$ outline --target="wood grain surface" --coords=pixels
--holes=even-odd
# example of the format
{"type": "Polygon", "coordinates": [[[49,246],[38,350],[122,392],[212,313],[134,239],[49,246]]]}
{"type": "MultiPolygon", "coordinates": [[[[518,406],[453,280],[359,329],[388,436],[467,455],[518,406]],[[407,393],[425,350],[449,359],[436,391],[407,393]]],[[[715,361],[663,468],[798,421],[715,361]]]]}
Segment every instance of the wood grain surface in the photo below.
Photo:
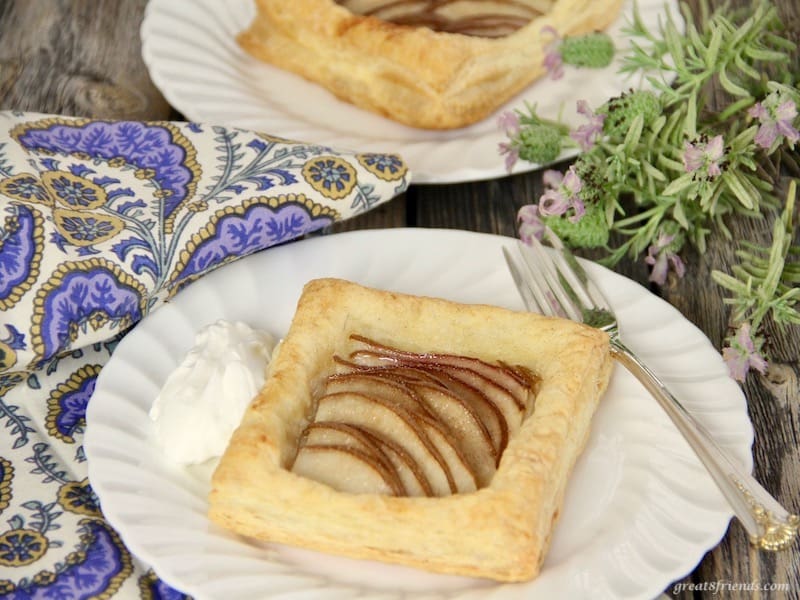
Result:
{"type": "MultiPolygon", "coordinates": [[[[92,117],[154,120],[183,118],[165,100],[150,80],[140,52],[139,30],[146,0],[0,0],[0,108],[92,117]]],[[[797,327],[782,329],[770,325],[770,350],[774,359],[766,375],[750,377],[744,387],[755,432],[755,475],[791,512],[800,512],[800,450],[797,443],[800,430],[800,331],[797,327]]],[[[537,199],[543,190],[541,173],[528,173],[486,181],[447,185],[415,185],[403,196],[378,209],[334,227],[334,231],[409,226],[462,229],[516,236],[515,218],[518,208],[537,199]]],[[[800,543],[780,554],[766,554],[752,549],[741,526],[734,520],[720,543],[679,584],[726,582],[733,584],[789,583],[789,592],[721,592],[720,598],[800,598],[800,543]]],[[[736,243],[714,235],[705,255],[688,254],[688,274],[681,280],[672,279],[662,288],[650,288],[677,308],[719,348],[728,328],[728,311],[724,308],[722,290],[711,283],[710,272],[715,269],[726,271],[733,262],[736,243]]],[[[741,220],[731,223],[734,239],[769,240],[771,224],[767,220],[741,220]]],[[[783,20],[795,42],[800,41],[800,1],[776,0],[783,20]]],[[[643,263],[626,260],[615,270],[647,286],[647,269],[643,263]]],[[[712,597],[680,586],[670,586],[665,592],[668,596],[682,599],[712,597]]],[[[689,0],[688,5],[697,12],[698,0],[689,0]]]]}

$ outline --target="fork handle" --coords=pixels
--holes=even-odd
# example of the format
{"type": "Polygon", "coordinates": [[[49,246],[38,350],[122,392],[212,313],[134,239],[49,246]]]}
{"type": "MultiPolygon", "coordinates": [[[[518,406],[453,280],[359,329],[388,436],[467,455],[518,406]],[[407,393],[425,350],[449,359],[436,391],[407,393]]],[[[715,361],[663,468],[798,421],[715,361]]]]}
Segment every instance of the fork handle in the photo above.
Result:
{"type": "Polygon", "coordinates": [[[715,442],[706,428],[700,424],[672,394],[654,373],[632,352],[617,339],[611,341],[612,356],[639,380],[658,402],[683,435],[717,484],[749,536],[751,543],[764,550],[776,551],[788,548],[796,538],[800,521],[796,515],[791,514],[715,442]]]}

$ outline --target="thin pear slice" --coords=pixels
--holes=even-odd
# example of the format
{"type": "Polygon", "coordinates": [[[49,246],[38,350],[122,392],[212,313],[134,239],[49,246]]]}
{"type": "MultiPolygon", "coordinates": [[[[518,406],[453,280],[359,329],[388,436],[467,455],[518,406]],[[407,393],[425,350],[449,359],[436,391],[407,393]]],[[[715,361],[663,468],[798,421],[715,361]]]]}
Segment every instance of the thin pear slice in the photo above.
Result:
{"type": "Polygon", "coordinates": [[[375,436],[367,431],[363,431],[367,435],[373,436],[375,443],[379,445],[391,463],[407,496],[433,496],[434,494],[430,483],[417,463],[404,448],[388,439],[375,436]]]}
{"type": "Polygon", "coordinates": [[[353,447],[368,453],[373,453],[380,459],[385,457],[381,456],[382,450],[374,441],[373,437],[368,435],[360,428],[349,424],[330,421],[316,421],[308,424],[301,441],[301,445],[339,445],[353,447]]]}
{"type": "Polygon", "coordinates": [[[360,367],[354,363],[348,363],[342,360],[341,365],[347,364],[361,372],[387,379],[393,379],[403,382],[410,387],[420,384],[435,386],[442,390],[446,391],[463,400],[472,408],[488,431],[497,460],[508,442],[508,425],[506,421],[506,417],[499,407],[477,388],[451,376],[446,369],[436,367],[432,365],[414,366],[406,366],[394,364],[379,366],[366,366],[360,367]]]}
{"type": "Polygon", "coordinates": [[[521,410],[525,410],[528,404],[530,389],[517,373],[508,368],[503,364],[491,364],[477,358],[461,356],[444,353],[413,353],[382,344],[360,335],[352,334],[351,339],[366,346],[372,353],[358,351],[351,353],[351,361],[358,363],[360,358],[383,364],[393,358],[405,363],[412,362],[422,362],[470,369],[481,374],[509,392],[521,410]]]}
{"type": "Polygon", "coordinates": [[[445,373],[454,379],[477,389],[497,407],[504,417],[507,425],[509,436],[513,435],[519,428],[525,415],[511,394],[504,388],[477,372],[467,368],[449,365],[439,367],[435,370],[445,373]]]}
{"type": "Polygon", "coordinates": [[[385,377],[397,377],[413,387],[417,384],[431,383],[439,386],[465,402],[472,408],[488,431],[497,461],[508,443],[509,429],[509,418],[512,425],[521,422],[521,416],[514,402],[507,396],[501,396],[502,390],[475,372],[458,371],[461,377],[456,377],[452,368],[430,364],[421,366],[367,367],[372,372],[383,371],[385,377]]]}
{"type": "Polygon", "coordinates": [[[392,478],[380,465],[365,453],[353,447],[329,445],[304,445],[299,450],[291,470],[297,474],[327,485],[339,491],[356,494],[402,495],[403,491],[397,487],[392,478]]]}
{"type": "Polygon", "coordinates": [[[435,447],[444,459],[455,486],[453,493],[468,493],[476,490],[478,486],[477,476],[468,463],[466,458],[444,426],[434,419],[426,419],[422,421],[422,426],[435,447]]]}
{"type": "Polygon", "coordinates": [[[502,362],[497,363],[510,374],[515,377],[521,386],[528,390],[525,400],[526,404],[525,411],[525,415],[528,416],[533,412],[536,398],[538,394],[541,381],[541,378],[527,368],[520,366],[513,366],[502,362]]]}
{"type": "Polygon", "coordinates": [[[373,459],[378,460],[386,470],[390,472],[405,496],[433,496],[431,486],[415,462],[402,447],[384,438],[376,436],[369,431],[351,424],[324,421],[311,423],[306,429],[302,443],[312,445],[337,445],[356,448],[364,451],[373,459]]]}
{"type": "Polygon", "coordinates": [[[392,479],[392,485],[405,494],[405,488],[392,462],[374,437],[356,426],[343,423],[331,422],[313,422],[306,428],[300,445],[323,446],[341,446],[355,449],[365,454],[370,460],[378,463],[381,470],[386,472],[387,476],[392,479]]]}
{"type": "MultiPolygon", "coordinates": [[[[425,425],[424,429],[446,463],[457,491],[473,491],[477,485],[478,475],[472,467],[472,461],[466,459],[459,442],[459,438],[448,434],[448,428],[436,425],[442,416],[436,413],[435,407],[426,402],[410,387],[398,380],[362,372],[355,372],[329,377],[326,388],[326,393],[350,392],[362,394],[374,398],[379,398],[387,404],[400,406],[425,425]]],[[[459,417],[464,421],[466,406],[462,410],[462,415],[455,415],[456,406],[452,406],[449,416],[459,417]]],[[[439,409],[446,409],[443,405],[449,398],[432,398],[440,404],[439,409]]],[[[453,398],[451,404],[457,405],[458,401],[453,398]]],[[[488,461],[493,465],[491,454],[488,461]]]]}
{"type": "Polygon", "coordinates": [[[471,407],[489,434],[497,460],[507,444],[509,435],[509,430],[506,416],[499,406],[490,399],[479,389],[459,379],[454,378],[446,369],[435,369],[429,368],[425,370],[411,367],[386,368],[394,372],[396,376],[408,378],[409,385],[413,385],[417,382],[431,382],[462,400],[471,407]],[[420,380],[420,374],[424,375],[425,380],[420,380]]]}
{"type": "Polygon", "coordinates": [[[464,456],[480,487],[488,485],[496,469],[498,456],[487,428],[467,401],[436,385],[421,383],[412,384],[415,391],[437,416],[437,420],[445,426],[464,456]]]}
{"type": "Polygon", "coordinates": [[[382,377],[378,374],[362,371],[342,373],[331,376],[327,379],[325,393],[354,392],[372,396],[378,396],[385,400],[396,403],[413,413],[422,413],[428,417],[434,417],[434,413],[430,409],[415,393],[411,388],[395,378],[382,377]]]}
{"type": "Polygon", "coordinates": [[[386,354],[372,350],[359,350],[351,354],[352,361],[357,365],[373,368],[390,365],[403,366],[422,370],[435,369],[454,369],[470,371],[489,383],[496,389],[502,390],[516,406],[520,412],[526,412],[529,402],[530,391],[526,389],[522,392],[517,379],[504,371],[501,367],[494,367],[480,361],[470,362],[474,359],[454,360],[438,362],[432,359],[433,355],[420,355],[416,358],[399,355],[386,354]],[[513,389],[505,385],[513,381],[513,389]],[[499,375],[502,370],[506,374],[502,376],[499,375]]]}
{"type": "Polygon", "coordinates": [[[352,392],[339,392],[323,395],[319,400],[315,419],[319,421],[336,421],[358,426],[381,438],[385,438],[402,447],[415,461],[430,483],[433,494],[439,496],[455,493],[457,489],[446,462],[420,425],[420,421],[411,413],[398,405],[386,401],[380,398],[352,392]]]}

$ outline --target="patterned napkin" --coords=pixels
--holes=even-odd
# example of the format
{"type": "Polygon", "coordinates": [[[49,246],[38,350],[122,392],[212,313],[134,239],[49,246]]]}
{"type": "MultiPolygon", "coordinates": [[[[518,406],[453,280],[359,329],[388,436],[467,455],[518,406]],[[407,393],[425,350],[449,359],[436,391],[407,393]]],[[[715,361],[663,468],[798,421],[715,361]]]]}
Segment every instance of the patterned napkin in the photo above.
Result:
{"type": "Polygon", "coordinates": [[[131,556],[117,534],[102,518],[98,501],[88,483],[82,444],[85,411],[97,377],[123,332],[197,278],[236,259],[301,236],[370,209],[406,190],[411,174],[397,155],[352,153],[236,129],[194,123],[105,121],[0,111],[0,481],[0,598],[182,598],[131,556]]]}

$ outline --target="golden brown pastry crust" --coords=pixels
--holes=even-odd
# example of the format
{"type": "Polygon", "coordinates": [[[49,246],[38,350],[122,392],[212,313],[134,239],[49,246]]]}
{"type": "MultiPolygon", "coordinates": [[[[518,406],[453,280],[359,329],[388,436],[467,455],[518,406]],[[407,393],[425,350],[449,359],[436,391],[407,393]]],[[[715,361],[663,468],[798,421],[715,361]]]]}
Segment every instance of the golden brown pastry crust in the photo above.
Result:
{"type": "Polygon", "coordinates": [[[541,31],[551,26],[562,35],[575,35],[605,28],[616,18],[623,0],[555,0],[550,11],[512,34],[499,38],[484,38],[396,24],[370,16],[356,15],[332,0],[257,0],[257,14],[249,28],[238,36],[239,44],[253,56],[321,84],[341,99],[405,124],[420,128],[447,129],[469,125],[486,117],[544,73],[544,55],[551,36],[541,31]]]}
{"type": "Polygon", "coordinates": [[[464,305],[442,300],[378,291],[337,279],[320,279],[307,283],[289,331],[272,363],[265,386],[247,411],[213,476],[209,515],[214,522],[243,535],[359,558],[399,563],[437,572],[513,581],[529,580],[539,572],[557,518],[570,472],[588,436],[591,418],[608,381],[611,365],[606,334],[569,321],[481,305],[464,305]],[[333,369],[332,355],[347,351],[349,334],[358,333],[409,351],[452,353],[527,367],[542,378],[534,412],[509,442],[490,485],[472,493],[433,498],[346,494],[286,470],[293,458],[302,429],[313,418],[315,390],[333,369]]]}

